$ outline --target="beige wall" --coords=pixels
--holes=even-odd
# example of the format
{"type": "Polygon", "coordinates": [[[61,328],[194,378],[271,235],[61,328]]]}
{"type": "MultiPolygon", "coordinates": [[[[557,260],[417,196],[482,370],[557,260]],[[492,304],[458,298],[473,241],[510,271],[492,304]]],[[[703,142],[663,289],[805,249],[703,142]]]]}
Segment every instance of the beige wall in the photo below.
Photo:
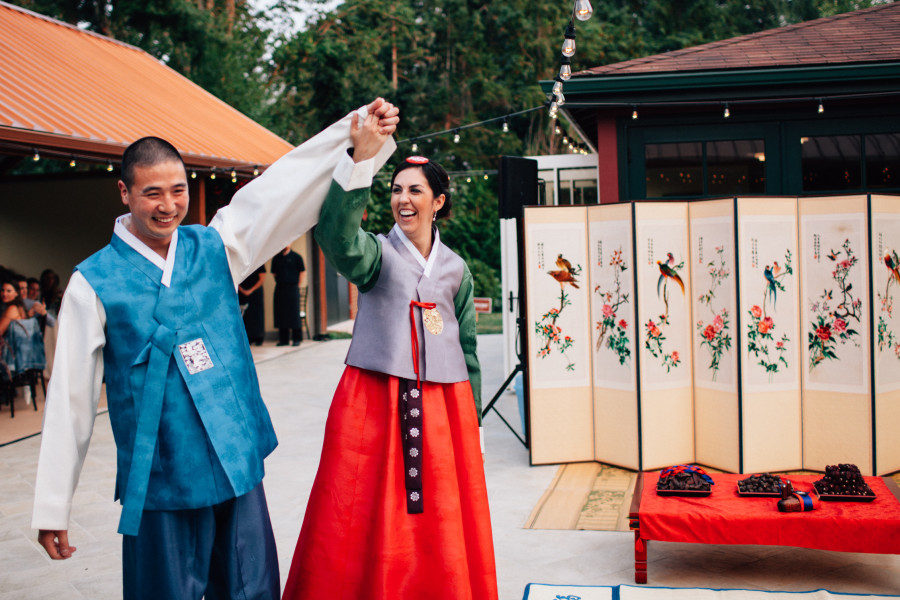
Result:
{"type": "Polygon", "coordinates": [[[28,276],[38,277],[46,267],[58,272],[64,287],[74,267],[82,260],[108,243],[116,217],[124,212],[116,186],[117,177],[96,176],[88,179],[0,182],[0,264],[28,276]]]}

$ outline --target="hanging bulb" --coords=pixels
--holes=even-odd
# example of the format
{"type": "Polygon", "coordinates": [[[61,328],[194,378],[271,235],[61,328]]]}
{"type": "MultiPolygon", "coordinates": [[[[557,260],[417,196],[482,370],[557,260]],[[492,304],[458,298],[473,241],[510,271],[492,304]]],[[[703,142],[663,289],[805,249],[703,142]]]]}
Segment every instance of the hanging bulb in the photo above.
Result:
{"type": "Polygon", "coordinates": [[[72,157],[69,163],[69,166],[73,168],[76,166],[76,161],[74,157],[72,157]]]}
{"type": "Polygon", "coordinates": [[[558,120],[555,124],[554,131],[556,135],[560,135],[561,133],[561,129],[559,125],[558,120]]]}
{"type": "Polygon", "coordinates": [[[253,175],[256,176],[260,175],[259,174],[259,170],[258,167],[255,166],[253,171],[253,175]]]}
{"type": "Polygon", "coordinates": [[[413,142],[411,147],[411,151],[414,153],[418,152],[418,144],[415,142],[413,142]]]}
{"type": "Polygon", "coordinates": [[[194,170],[192,170],[191,175],[191,179],[196,179],[196,171],[194,170]]]}
{"type": "Polygon", "coordinates": [[[454,135],[454,143],[459,143],[460,141],[460,136],[459,129],[456,129],[454,135]]]}
{"type": "Polygon", "coordinates": [[[557,95],[561,94],[563,89],[563,81],[558,75],[555,79],[555,82],[552,88],[551,93],[557,95]]]}
{"type": "Polygon", "coordinates": [[[33,157],[33,161],[36,162],[40,160],[40,156],[38,150],[35,149],[34,152],[33,157]]]}
{"type": "Polygon", "coordinates": [[[567,27],[564,36],[564,41],[561,48],[562,55],[566,57],[571,57],[575,52],[575,29],[574,25],[571,21],[567,27]]]}
{"type": "Polygon", "coordinates": [[[113,166],[109,160],[108,162],[107,171],[110,172],[114,171],[113,170],[113,166]]]}
{"type": "Polygon", "coordinates": [[[215,180],[216,178],[215,166],[212,168],[211,169],[210,178],[211,180],[215,180]]]}
{"type": "Polygon", "coordinates": [[[568,137],[566,136],[565,135],[562,139],[562,143],[567,144],[569,143],[568,137]]]}
{"type": "Polygon", "coordinates": [[[235,170],[234,168],[231,172],[231,177],[233,181],[236,180],[237,175],[235,170]]]}
{"type": "Polygon", "coordinates": [[[471,183],[471,177],[467,177],[467,180],[466,178],[467,183],[471,183]]]}
{"type": "Polygon", "coordinates": [[[561,106],[565,104],[565,98],[564,96],[561,92],[557,95],[556,99],[558,107],[559,106],[561,106]]]}
{"type": "Polygon", "coordinates": [[[556,119],[558,112],[558,104],[555,100],[550,103],[549,111],[549,115],[551,119],[556,119]]]}
{"type": "Polygon", "coordinates": [[[726,103],[725,106],[723,116],[725,118],[729,118],[730,116],[730,111],[728,103],[726,103]]]}
{"type": "Polygon", "coordinates": [[[585,21],[591,18],[593,10],[591,4],[588,0],[577,0],[575,3],[575,17],[581,21],[585,21]]]}
{"type": "Polygon", "coordinates": [[[505,133],[509,131],[509,128],[507,120],[504,118],[502,126],[502,131],[505,133]]]}
{"type": "Polygon", "coordinates": [[[561,60],[561,66],[559,72],[559,77],[564,81],[568,81],[571,76],[571,62],[570,57],[564,56],[561,60]]]}
{"type": "Polygon", "coordinates": [[[818,114],[820,114],[824,113],[824,106],[822,100],[820,99],[819,101],[817,110],[818,114]]]}
{"type": "Polygon", "coordinates": [[[638,111],[635,105],[633,108],[632,117],[630,117],[634,120],[637,120],[638,118],[638,111]]]}
{"type": "Polygon", "coordinates": [[[489,177],[488,174],[485,173],[483,176],[484,180],[488,180],[489,177]]]}

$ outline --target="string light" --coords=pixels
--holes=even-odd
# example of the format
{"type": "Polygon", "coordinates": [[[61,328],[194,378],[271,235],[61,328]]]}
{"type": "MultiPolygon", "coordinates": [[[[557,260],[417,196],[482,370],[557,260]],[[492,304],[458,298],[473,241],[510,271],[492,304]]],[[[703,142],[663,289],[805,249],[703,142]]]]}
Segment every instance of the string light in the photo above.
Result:
{"type": "Polygon", "coordinates": [[[505,133],[509,131],[508,121],[504,118],[502,126],[502,131],[505,133]]]}
{"type": "Polygon", "coordinates": [[[109,161],[108,160],[107,170],[108,172],[112,172],[113,170],[113,166],[111,162],[109,161]]]}
{"type": "Polygon", "coordinates": [[[191,179],[196,179],[197,175],[195,170],[192,170],[191,175],[191,179]]]}
{"type": "Polygon", "coordinates": [[[40,160],[40,155],[37,149],[36,150],[35,148],[34,153],[32,158],[34,162],[36,162],[40,160]]]}
{"type": "Polygon", "coordinates": [[[413,153],[414,153],[418,152],[418,144],[414,141],[412,144],[411,149],[413,153]]]}
{"type": "Polygon", "coordinates": [[[76,163],[77,164],[75,159],[73,155],[71,159],[70,158],[69,166],[72,168],[76,167],[76,163]]]}
{"type": "Polygon", "coordinates": [[[255,177],[259,175],[259,170],[258,166],[254,166],[253,174],[254,176],[255,177]]]}
{"type": "Polygon", "coordinates": [[[551,93],[555,95],[561,95],[563,88],[563,82],[562,77],[558,76],[555,78],[555,82],[552,88],[551,93]]]}
{"type": "Polygon", "coordinates": [[[484,181],[485,180],[488,180],[489,178],[488,174],[486,172],[483,176],[484,181]]]}
{"type": "Polygon", "coordinates": [[[817,110],[818,114],[823,114],[824,112],[824,107],[823,102],[820,98],[818,101],[818,106],[817,110]]]}
{"type": "Polygon", "coordinates": [[[208,177],[212,180],[215,180],[216,178],[216,171],[214,166],[213,168],[212,166],[210,176],[208,177]]]}
{"type": "Polygon", "coordinates": [[[561,129],[559,125],[558,120],[555,124],[554,131],[556,135],[560,135],[561,133],[561,129]]]}
{"type": "Polygon", "coordinates": [[[565,31],[564,37],[564,41],[561,48],[562,55],[566,57],[570,57],[574,55],[576,47],[575,42],[575,28],[574,23],[570,21],[565,31]]]}
{"type": "Polygon", "coordinates": [[[561,60],[561,66],[559,72],[559,77],[564,81],[568,81],[571,76],[571,60],[568,56],[563,56],[561,60]]]}
{"type": "Polygon", "coordinates": [[[591,18],[593,10],[591,4],[588,0],[577,0],[575,4],[575,10],[574,10],[576,18],[581,21],[585,21],[591,18]]]}
{"type": "Polygon", "coordinates": [[[729,105],[726,101],[724,110],[723,115],[724,118],[729,118],[730,116],[730,112],[729,105]]]}
{"type": "Polygon", "coordinates": [[[630,117],[634,120],[637,120],[638,118],[638,111],[636,106],[633,106],[632,116],[630,117]]]}
{"type": "Polygon", "coordinates": [[[460,141],[460,131],[458,127],[456,130],[455,130],[453,142],[458,144],[460,141]]]}

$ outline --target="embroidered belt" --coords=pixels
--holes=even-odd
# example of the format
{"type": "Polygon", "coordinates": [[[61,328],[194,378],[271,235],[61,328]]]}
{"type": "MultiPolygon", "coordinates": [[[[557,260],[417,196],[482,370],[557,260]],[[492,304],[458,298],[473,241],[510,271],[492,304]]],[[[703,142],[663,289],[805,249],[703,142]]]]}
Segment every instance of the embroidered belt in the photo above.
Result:
{"type": "Polygon", "coordinates": [[[415,381],[399,377],[398,400],[404,464],[404,474],[407,508],[408,514],[417,514],[424,512],[422,482],[423,444],[423,401],[419,365],[418,340],[415,313],[416,306],[428,310],[436,308],[435,303],[424,303],[412,300],[410,306],[411,341],[413,367],[416,377],[415,381]]]}

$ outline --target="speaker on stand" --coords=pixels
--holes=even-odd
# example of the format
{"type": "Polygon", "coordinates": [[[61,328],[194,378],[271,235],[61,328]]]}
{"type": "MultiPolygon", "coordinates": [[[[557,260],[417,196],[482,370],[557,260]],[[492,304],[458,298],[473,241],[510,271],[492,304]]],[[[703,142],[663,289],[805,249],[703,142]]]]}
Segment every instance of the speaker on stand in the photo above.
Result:
{"type": "MultiPolygon", "coordinates": [[[[499,218],[504,219],[516,219],[518,271],[518,313],[516,320],[516,351],[518,362],[496,393],[482,411],[482,419],[493,409],[503,422],[527,449],[530,445],[529,408],[529,398],[527,382],[527,339],[525,335],[525,304],[522,300],[524,291],[524,239],[523,206],[538,204],[538,191],[537,160],[502,155],[499,172],[499,218]],[[524,440],[495,407],[496,402],[514,379],[517,373],[522,373],[524,402],[525,439],[524,440]]],[[[509,310],[513,312],[514,298],[511,291],[509,310]]]]}

